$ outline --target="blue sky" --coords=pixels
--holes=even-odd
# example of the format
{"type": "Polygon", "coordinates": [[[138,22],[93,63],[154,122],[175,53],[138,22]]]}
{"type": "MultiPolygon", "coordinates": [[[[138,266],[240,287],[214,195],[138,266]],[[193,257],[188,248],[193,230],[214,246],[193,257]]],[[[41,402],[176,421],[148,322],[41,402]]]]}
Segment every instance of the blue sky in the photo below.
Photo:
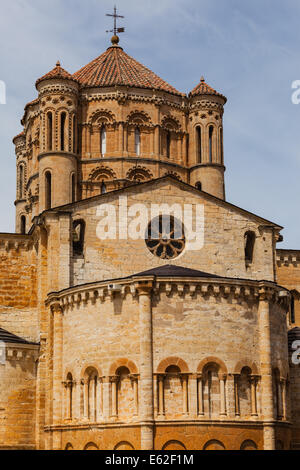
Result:
{"type": "MultiPolygon", "coordinates": [[[[226,177],[226,195],[228,201],[284,226],[284,243],[277,246],[283,248],[300,248],[300,221],[298,217],[300,194],[300,105],[291,104],[292,82],[300,79],[300,0],[150,0],[118,0],[119,13],[127,16],[120,24],[126,26],[126,33],[121,36],[121,44],[125,51],[144,64],[181,91],[188,93],[204,75],[208,83],[228,97],[224,120],[225,159],[227,168],[226,177]]],[[[68,71],[74,72],[102,53],[109,46],[109,35],[104,32],[112,27],[111,20],[104,15],[113,10],[114,1],[103,0],[0,0],[0,80],[5,81],[7,88],[7,105],[0,105],[0,154],[1,158],[0,187],[0,231],[14,231],[15,169],[15,156],[11,139],[22,130],[20,122],[25,104],[37,96],[34,84],[36,79],[53,68],[58,58],[68,71]]]]}

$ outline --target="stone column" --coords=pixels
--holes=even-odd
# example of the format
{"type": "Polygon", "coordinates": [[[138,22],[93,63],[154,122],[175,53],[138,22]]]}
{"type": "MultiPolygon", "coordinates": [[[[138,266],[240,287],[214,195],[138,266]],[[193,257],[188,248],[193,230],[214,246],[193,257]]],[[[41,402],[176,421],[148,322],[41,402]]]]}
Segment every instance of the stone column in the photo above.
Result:
{"type": "Polygon", "coordinates": [[[234,387],[235,405],[235,415],[236,417],[240,417],[240,412],[239,393],[239,384],[240,376],[239,374],[235,374],[234,377],[234,387]]]}
{"type": "Polygon", "coordinates": [[[165,375],[161,374],[157,376],[158,382],[158,414],[159,416],[163,416],[164,414],[164,376],[165,375]]]}
{"type": "Polygon", "coordinates": [[[181,376],[183,391],[183,413],[186,417],[188,414],[188,375],[184,374],[181,376]]]}
{"type": "Polygon", "coordinates": [[[221,397],[220,406],[220,416],[226,416],[226,376],[225,374],[221,376],[220,381],[220,399],[221,397]]]}
{"type": "Polygon", "coordinates": [[[130,378],[133,386],[134,402],[135,406],[135,410],[134,415],[137,416],[138,416],[138,376],[136,375],[131,375],[130,378]]]}
{"type": "Polygon", "coordinates": [[[252,376],[250,377],[251,387],[251,416],[256,417],[258,416],[257,411],[257,395],[256,390],[257,382],[257,378],[256,376],[252,376]]]}
{"type": "Polygon", "coordinates": [[[118,413],[117,406],[117,391],[118,379],[120,379],[116,376],[112,377],[111,378],[111,400],[112,406],[111,415],[113,418],[117,418],[118,413]]]}
{"type": "Polygon", "coordinates": [[[203,376],[204,375],[200,374],[198,376],[198,383],[197,381],[198,389],[198,415],[200,416],[204,416],[204,410],[203,391],[203,376]]]}
{"type": "Polygon", "coordinates": [[[152,287],[152,281],[146,281],[137,285],[137,290],[139,297],[140,334],[140,413],[141,435],[141,450],[152,450],[154,445],[154,434],[153,430],[154,424],[153,387],[153,362],[152,339],[152,305],[151,301],[152,287]]]}
{"type": "Polygon", "coordinates": [[[263,416],[264,436],[264,450],[275,450],[275,429],[274,402],[272,382],[271,340],[270,327],[270,297],[266,288],[262,288],[260,291],[258,312],[259,318],[260,342],[260,355],[261,377],[261,392],[263,416]]]}
{"type": "Polygon", "coordinates": [[[287,402],[286,385],[286,381],[285,379],[281,379],[281,384],[282,402],[282,419],[285,420],[287,419],[287,402]]]}
{"type": "MultiPolygon", "coordinates": [[[[53,317],[53,419],[52,421],[54,426],[62,423],[62,411],[63,391],[62,376],[63,342],[63,315],[61,306],[57,303],[51,306],[53,317]]],[[[53,450],[61,450],[61,435],[59,431],[53,433],[53,450]]]]}

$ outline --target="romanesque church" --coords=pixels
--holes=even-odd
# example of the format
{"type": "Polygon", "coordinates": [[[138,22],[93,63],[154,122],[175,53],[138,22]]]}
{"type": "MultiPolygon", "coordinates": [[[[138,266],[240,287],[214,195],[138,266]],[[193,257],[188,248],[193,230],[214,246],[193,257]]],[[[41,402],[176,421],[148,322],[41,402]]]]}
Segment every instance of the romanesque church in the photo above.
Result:
{"type": "Polygon", "coordinates": [[[282,240],[281,226],[226,201],[224,176],[223,121],[226,98],[207,84],[203,77],[189,94],[181,93],[125,52],[114,34],[107,51],[72,75],[58,62],[51,71],[36,81],[37,98],[26,105],[22,121],[23,131],[15,137],[17,185],[16,206],[16,234],[0,233],[0,449],[109,450],[227,450],[300,449],[300,369],[294,343],[300,339],[300,251],[278,249],[282,240]],[[99,237],[99,206],[110,205],[117,214],[125,198],[128,206],[138,205],[149,208],[153,205],[202,207],[203,243],[198,249],[190,250],[184,223],[171,214],[169,230],[165,230],[163,213],[156,218],[156,238],[149,229],[144,239],[99,237]],[[183,231],[180,237],[175,234],[179,225],[183,231]]]}

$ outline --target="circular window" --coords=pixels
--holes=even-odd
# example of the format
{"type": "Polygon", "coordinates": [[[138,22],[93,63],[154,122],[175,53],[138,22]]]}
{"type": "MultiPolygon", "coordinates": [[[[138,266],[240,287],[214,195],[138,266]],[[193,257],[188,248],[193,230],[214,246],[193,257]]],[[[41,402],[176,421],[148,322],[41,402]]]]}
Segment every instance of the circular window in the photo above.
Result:
{"type": "Polygon", "coordinates": [[[183,224],[172,216],[166,215],[161,215],[153,219],[148,226],[146,236],[146,244],[150,252],[154,255],[162,259],[174,259],[182,253],[185,247],[185,237],[183,224]]]}

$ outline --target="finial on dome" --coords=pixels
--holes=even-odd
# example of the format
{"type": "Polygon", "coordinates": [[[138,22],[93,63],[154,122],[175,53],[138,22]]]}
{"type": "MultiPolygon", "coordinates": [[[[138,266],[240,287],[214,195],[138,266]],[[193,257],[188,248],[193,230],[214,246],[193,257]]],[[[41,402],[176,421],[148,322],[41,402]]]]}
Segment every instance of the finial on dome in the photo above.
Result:
{"type": "Polygon", "coordinates": [[[119,37],[117,35],[113,35],[111,39],[112,46],[113,45],[118,45],[119,43],[119,37]]]}
{"type": "Polygon", "coordinates": [[[202,83],[206,81],[205,80],[204,75],[203,77],[202,75],[200,80],[202,83]]]}
{"type": "Polygon", "coordinates": [[[56,67],[60,67],[61,65],[59,59],[56,64],[56,67]]]}

